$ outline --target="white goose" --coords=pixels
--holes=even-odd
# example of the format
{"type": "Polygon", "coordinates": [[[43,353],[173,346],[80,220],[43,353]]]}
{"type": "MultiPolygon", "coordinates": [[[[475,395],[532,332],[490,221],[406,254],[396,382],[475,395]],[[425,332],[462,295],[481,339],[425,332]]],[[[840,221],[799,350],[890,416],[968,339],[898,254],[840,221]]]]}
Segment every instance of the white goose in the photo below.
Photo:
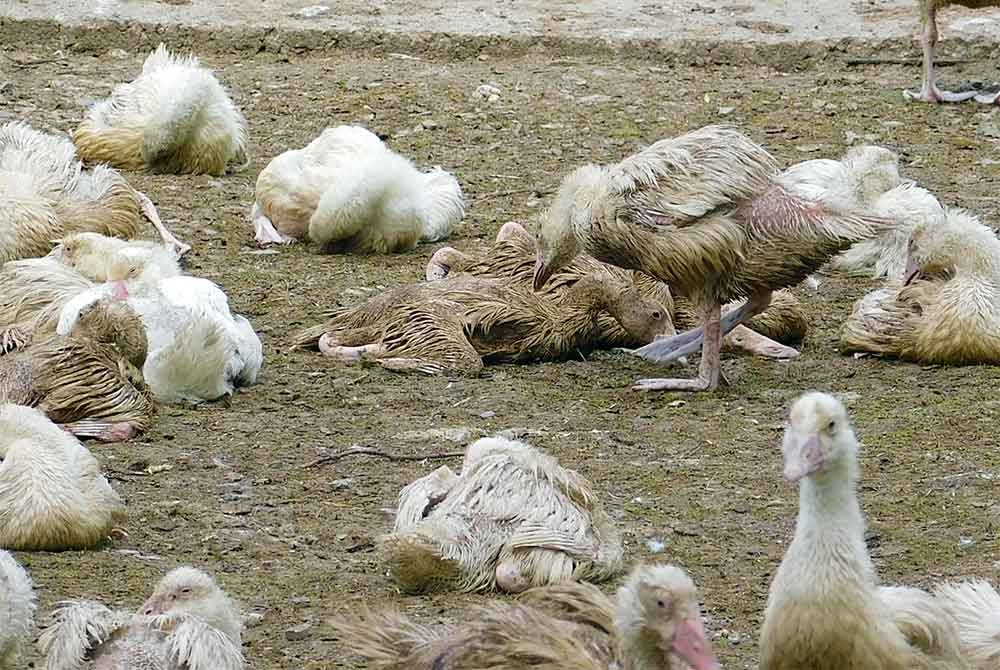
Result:
{"type": "Polygon", "coordinates": [[[21,670],[21,653],[29,638],[34,625],[34,616],[36,605],[31,580],[27,573],[7,551],[0,550],[0,670],[21,670]]]}

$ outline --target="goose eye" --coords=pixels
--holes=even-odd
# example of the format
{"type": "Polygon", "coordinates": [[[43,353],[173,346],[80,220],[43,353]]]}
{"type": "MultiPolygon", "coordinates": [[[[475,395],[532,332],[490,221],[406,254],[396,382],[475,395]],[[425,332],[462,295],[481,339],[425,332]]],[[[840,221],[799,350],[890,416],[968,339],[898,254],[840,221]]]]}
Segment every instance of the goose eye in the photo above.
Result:
{"type": "Polygon", "coordinates": [[[662,315],[659,311],[655,311],[652,313],[652,317],[655,321],[656,320],[660,319],[662,315]]]}
{"type": "Polygon", "coordinates": [[[656,602],[658,608],[665,608],[666,605],[665,604],[663,600],[657,600],[657,604],[656,602]]]}
{"type": "Polygon", "coordinates": [[[189,594],[191,593],[191,589],[189,588],[184,588],[179,591],[183,594],[189,594]]]}
{"type": "Polygon", "coordinates": [[[835,420],[831,420],[828,424],[827,426],[827,430],[832,431],[836,426],[836,422],[835,420]]]}

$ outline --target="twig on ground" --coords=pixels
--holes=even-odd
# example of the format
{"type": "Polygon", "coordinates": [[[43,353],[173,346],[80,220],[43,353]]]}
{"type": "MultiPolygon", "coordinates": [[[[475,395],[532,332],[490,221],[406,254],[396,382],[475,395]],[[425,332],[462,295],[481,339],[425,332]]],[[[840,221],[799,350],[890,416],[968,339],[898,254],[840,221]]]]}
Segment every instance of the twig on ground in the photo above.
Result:
{"type": "Polygon", "coordinates": [[[304,467],[311,468],[335,462],[352,455],[364,455],[384,458],[394,462],[432,460],[461,457],[465,455],[465,451],[410,455],[400,454],[394,454],[376,449],[367,447],[353,446],[345,450],[324,456],[316,459],[304,467]]]}

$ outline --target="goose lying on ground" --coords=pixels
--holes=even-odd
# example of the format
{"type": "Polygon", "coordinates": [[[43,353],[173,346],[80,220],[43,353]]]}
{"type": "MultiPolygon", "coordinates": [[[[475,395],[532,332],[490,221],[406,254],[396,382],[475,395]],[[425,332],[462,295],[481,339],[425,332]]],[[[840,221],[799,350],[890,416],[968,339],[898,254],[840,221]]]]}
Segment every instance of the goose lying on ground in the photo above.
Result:
{"type": "Polygon", "coordinates": [[[106,297],[92,303],[82,310],[73,328],[65,335],[54,334],[34,341],[30,344],[0,358],[0,403],[13,403],[37,408],[68,431],[80,437],[92,437],[105,441],[127,440],[150,427],[155,408],[141,372],[146,358],[147,342],[142,323],[137,314],[122,300],[106,297]]]}
{"type": "Polygon", "coordinates": [[[600,344],[599,314],[610,312],[633,337],[647,343],[671,325],[661,306],[608,275],[593,275],[580,279],[558,298],[535,294],[529,289],[506,281],[461,277],[400,287],[356,307],[336,311],[326,324],[305,330],[295,337],[295,346],[315,347],[327,355],[350,363],[369,358],[385,368],[400,371],[477,376],[485,363],[557,360],[589,351],[600,344]]]}
{"type": "Polygon", "coordinates": [[[483,438],[469,445],[459,476],[445,466],[402,489],[393,533],[380,541],[392,575],[405,592],[421,592],[438,588],[455,588],[466,591],[497,589],[518,593],[526,588],[575,580],[602,581],[621,571],[622,541],[588,482],[576,472],[561,467],[555,459],[526,444],[500,438],[483,438]]]}
{"type": "Polygon", "coordinates": [[[27,573],[7,551],[0,550],[0,670],[21,670],[21,652],[28,642],[34,626],[34,616],[36,605],[31,581],[27,573]]]}
{"type": "MultiPolygon", "coordinates": [[[[482,278],[507,278],[528,286],[532,283],[537,250],[534,238],[517,223],[506,223],[501,229],[493,246],[479,257],[470,256],[450,247],[444,247],[436,251],[426,267],[428,281],[462,273],[482,278]]],[[[786,345],[801,341],[809,327],[797,299],[789,291],[776,291],[768,309],[748,321],[747,326],[739,325],[723,340],[727,346],[772,358],[795,358],[799,352],[786,345]]],[[[690,303],[682,298],[675,302],[667,285],[640,271],[622,269],[599,261],[585,254],[580,254],[571,262],[553,275],[543,289],[546,293],[559,295],[581,277],[596,272],[611,274],[626,284],[631,284],[648,298],[660,304],[674,327],[687,328],[697,326],[697,315],[692,311],[690,303]]],[[[599,316],[602,348],[643,346],[646,342],[636,341],[609,313],[599,316]]],[[[660,333],[667,336],[675,334],[671,327],[660,333]]]]}
{"type": "Polygon", "coordinates": [[[947,583],[936,586],[934,590],[935,598],[957,622],[960,629],[962,653],[975,670],[995,670],[1000,662],[1000,595],[992,585],[981,580],[962,583],[947,583]]]}
{"type": "Polygon", "coordinates": [[[38,643],[45,658],[45,670],[73,670],[85,668],[96,670],[242,670],[245,666],[241,645],[242,624],[236,606],[208,575],[191,567],[181,567],[171,571],[159,582],[152,595],[134,614],[122,611],[113,611],[96,601],[68,601],[60,603],[52,615],[52,624],[42,632],[38,643]]]}
{"type": "Polygon", "coordinates": [[[936,83],[936,71],[934,65],[938,35],[936,16],[938,9],[951,5],[958,5],[971,8],[1000,7],[1000,0],[918,0],[920,5],[922,30],[921,42],[923,54],[923,77],[921,90],[917,93],[904,90],[904,97],[909,100],[938,103],[943,102],[960,102],[971,99],[987,104],[996,104],[1000,98],[1000,93],[979,93],[972,91],[958,93],[938,89],[936,83]]]}
{"type": "Polygon", "coordinates": [[[945,223],[935,224],[920,223],[914,230],[902,279],[869,294],[857,302],[841,333],[841,349],[846,352],[859,351],[877,353],[926,363],[954,365],[1000,363],[1000,241],[992,230],[963,210],[947,209],[945,223]]]}
{"type": "Polygon", "coordinates": [[[923,590],[901,587],[880,587],[864,541],[865,524],[856,494],[859,447],[844,406],[830,395],[815,392],[803,395],[793,404],[782,445],[785,478],[799,483],[799,512],[794,537],[772,582],[761,635],[760,670],[841,670],[849,668],[968,670],[969,666],[961,651],[960,627],[941,602],[923,590]]]}
{"type": "Polygon", "coordinates": [[[831,257],[856,242],[875,236],[894,224],[847,208],[825,190],[779,174],[773,157],[734,128],[710,125],[677,138],[660,141],[615,165],[605,166],[588,165],[573,172],[563,182],[541,225],[534,285],[540,290],[552,274],[583,252],[620,267],[641,270],[670,285],[671,289],[690,299],[704,324],[702,328],[652,342],[635,353],[657,363],[676,359],[703,348],[698,378],[641,380],[634,388],[641,390],[703,390],[717,387],[721,372],[719,353],[723,335],[767,307],[773,290],[797,284],[831,257]],[[743,306],[721,318],[721,306],[742,296],[748,299],[743,306]]]}
{"type": "Polygon", "coordinates": [[[109,98],[94,105],[74,134],[73,140],[81,157],[87,162],[104,163],[130,170],[146,169],[166,173],[185,173],[222,175],[231,163],[246,164],[247,122],[216,77],[193,56],[175,57],[161,44],[144,61],[141,74],[132,82],[116,85],[109,98]]]}
{"type": "Polygon", "coordinates": [[[667,564],[635,567],[613,601],[590,583],[573,583],[537,588],[525,593],[517,604],[495,603],[464,614],[459,625],[443,629],[431,629],[392,611],[339,617],[331,622],[337,636],[352,650],[369,660],[368,667],[389,670],[520,670],[526,668],[573,668],[577,670],[606,670],[611,667],[626,670],[713,670],[719,667],[702,625],[697,588],[682,569],[667,564]]]}
{"type": "Polygon", "coordinates": [[[106,540],[113,526],[125,516],[124,503],[101,473],[99,463],[86,448],[36,409],[4,403],[0,408],[0,547],[13,550],[50,551],[91,548],[106,540]]]}
{"type": "Polygon", "coordinates": [[[287,151],[272,160],[258,176],[253,207],[250,216],[259,243],[287,243],[308,238],[322,246],[325,252],[390,253],[413,249],[419,241],[431,242],[446,238],[465,213],[462,192],[455,177],[439,168],[422,173],[407,159],[393,152],[375,135],[362,127],[345,125],[327,129],[303,149],[287,151]]]}
{"type": "Polygon", "coordinates": [[[26,124],[14,122],[0,126],[0,264],[10,260],[44,255],[51,247],[51,241],[76,232],[94,232],[130,239],[138,233],[140,222],[144,219],[151,223],[163,240],[179,257],[190,250],[190,246],[178,241],[163,224],[153,203],[143,194],[135,190],[114,169],[101,165],[85,171],[76,156],[74,145],[65,138],[36,131],[26,124]]]}

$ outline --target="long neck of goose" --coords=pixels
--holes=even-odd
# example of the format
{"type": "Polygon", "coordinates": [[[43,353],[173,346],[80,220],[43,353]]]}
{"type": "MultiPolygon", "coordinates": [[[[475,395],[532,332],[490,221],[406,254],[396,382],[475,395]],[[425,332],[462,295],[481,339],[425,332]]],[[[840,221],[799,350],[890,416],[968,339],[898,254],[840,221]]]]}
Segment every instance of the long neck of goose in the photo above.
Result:
{"type": "Polygon", "coordinates": [[[864,565],[871,564],[864,541],[864,520],[856,492],[858,469],[856,457],[849,455],[833,463],[828,463],[823,471],[805,479],[800,483],[799,510],[794,539],[790,551],[805,550],[811,553],[816,550],[826,553],[830,552],[850,557],[864,565]]]}
{"type": "Polygon", "coordinates": [[[617,295],[613,288],[608,282],[592,276],[584,276],[575,282],[565,293],[565,303],[576,305],[583,308],[588,312],[596,313],[609,310],[617,301],[617,295]]]}

